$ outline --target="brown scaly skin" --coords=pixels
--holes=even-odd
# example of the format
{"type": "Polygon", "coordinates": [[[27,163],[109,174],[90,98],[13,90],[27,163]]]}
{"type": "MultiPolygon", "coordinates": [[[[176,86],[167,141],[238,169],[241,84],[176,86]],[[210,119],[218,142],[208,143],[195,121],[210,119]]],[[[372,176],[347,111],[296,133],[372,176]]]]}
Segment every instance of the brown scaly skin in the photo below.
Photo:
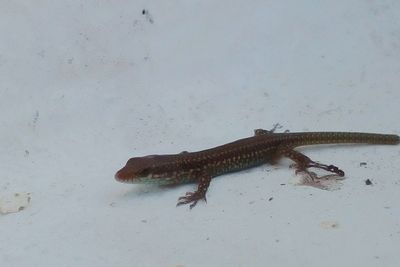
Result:
{"type": "Polygon", "coordinates": [[[273,133],[276,127],[272,131],[256,129],[253,137],[246,138],[213,148],[196,152],[182,152],[178,154],[162,155],[151,155],[143,157],[130,158],[122,169],[117,172],[115,176],[116,180],[127,183],[143,183],[164,185],[169,184],[177,184],[189,182],[198,182],[198,189],[179,198],[177,205],[189,204],[192,209],[200,199],[206,200],[206,193],[212,178],[216,176],[257,166],[266,163],[274,164],[282,157],[287,157],[295,162],[296,173],[303,173],[314,186],[318,184],[321,179],[328,176],[319,177],[313,172],[309,171],[309,168],[318,168],[332,173],[337,177],[344,177],[344,172],[334,165],[327,165],[315,162],[303,154],[295,150],[296,147],[308,145],[353,143],[398,145],[400,140],[399,135],[350,132],[309,132],[287,133],[273,133]]]}

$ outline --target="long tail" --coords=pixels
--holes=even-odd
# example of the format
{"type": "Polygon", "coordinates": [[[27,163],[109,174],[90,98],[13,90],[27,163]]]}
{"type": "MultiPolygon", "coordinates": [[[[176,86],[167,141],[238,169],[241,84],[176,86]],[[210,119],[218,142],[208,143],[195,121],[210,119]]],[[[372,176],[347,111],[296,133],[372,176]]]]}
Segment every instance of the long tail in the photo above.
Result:
{"type": "Polygon", "coordinates": [[[281,136],[282,140],[286,140],[290,143],[297,145],[295,146],[318,144],[330,144],[353,143],[374,144],[395,145],[400,143],[400,136],[392,134],[363,133],[361,132],[305,132],[299,133],[293,132],[295,133],[288,133],[281,136]]]}

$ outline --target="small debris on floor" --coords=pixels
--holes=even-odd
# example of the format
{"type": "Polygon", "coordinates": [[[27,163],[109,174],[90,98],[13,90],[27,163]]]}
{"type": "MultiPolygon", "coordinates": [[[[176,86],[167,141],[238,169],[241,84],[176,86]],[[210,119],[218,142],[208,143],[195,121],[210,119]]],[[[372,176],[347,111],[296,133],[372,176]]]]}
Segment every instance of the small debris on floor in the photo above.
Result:
{"type": "Polygon", "coordinates": [[[146,16],[147,21],[152,24],[154,23],[154,21],[153,17],[149,12],[149,10],[145,9],[142,10],[142,15],[146,16]]]}
{"type": "Polygon", "coordinates": [[[366,185],[373,185],[372,181],[370,179],[366,179],[365,182],[366,185]]]}
{"type": "Polygon", "coordinates": [[[320,223],[320,226],[325,229],[337,229],[339,227],[339,223],[334,221],[324,221],[320,223]]]}
{"type": "Polygon", "coordinates": [[[0,214],[6,214],[19,212],[23,210],[29,205],[31,198],[30,193],[24,193],[16,193],[13,195],[9,197],[2,197],[0,200],[0,214]]]}

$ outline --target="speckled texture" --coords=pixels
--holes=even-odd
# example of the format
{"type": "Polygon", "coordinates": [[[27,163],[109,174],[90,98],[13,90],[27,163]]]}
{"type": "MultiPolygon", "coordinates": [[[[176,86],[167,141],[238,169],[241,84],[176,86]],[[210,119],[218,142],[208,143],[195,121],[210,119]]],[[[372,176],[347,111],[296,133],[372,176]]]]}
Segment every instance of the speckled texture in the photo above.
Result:
{"type": "Polygon", "coordinates": [[[152,155],[144,157],[133,158],[128,161],[125,167],[118,171],[115,177],[118,181],[130,183],[171,184],[175,184],[198,181],[200,186],[195,193],[189,193],[184,197],[180,198],[179,204],[186,204],[192,202],[191,208],[195,205],[198,199],[204,198],[211,179],[213,177],[230,172],[246,169],[266,163],[273,163],[282,157],[287,157],[296,162],[296,172],[302,172],[309,176],[313,182],[318,178],[314,173],[309,171],[308,168],[319,168],[334,173],[339,176],[344,176],[344,172],[334,165],[327,165],[315,162],[299,152],[292,150],[296,147],[307,145],[355,143],[376,144],[386,144],[391,145],[399,143],[399,136],[386,134],[338,132],[310,132],[288,133],[273,133],[266,130],[256,129],[255,136],[238,140],[221,146],[197,152],[187,152],[170,155],[152,155]]]}

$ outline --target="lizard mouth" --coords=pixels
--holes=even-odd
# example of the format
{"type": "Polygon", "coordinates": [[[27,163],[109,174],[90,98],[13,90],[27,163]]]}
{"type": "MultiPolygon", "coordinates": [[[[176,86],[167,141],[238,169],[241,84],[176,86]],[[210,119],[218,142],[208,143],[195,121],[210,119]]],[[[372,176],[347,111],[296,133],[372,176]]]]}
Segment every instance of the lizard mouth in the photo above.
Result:
{"type": "Polygon", "coordinates": [[[128,168],[126,166],[118,171],[117,172],[114,177],[119,182],[131,184],[150,183],[152,179],[150,178],[153,178],[152,175],[143,176],[134,172],[128,168]]]}
{"type": "Polygon", "coordinates": [[[131,183],[134,178],[134,176],[128,172],[127,172],[125,168],[121,168],[114,176],[117,181],[125,183],[131,183]]]}

